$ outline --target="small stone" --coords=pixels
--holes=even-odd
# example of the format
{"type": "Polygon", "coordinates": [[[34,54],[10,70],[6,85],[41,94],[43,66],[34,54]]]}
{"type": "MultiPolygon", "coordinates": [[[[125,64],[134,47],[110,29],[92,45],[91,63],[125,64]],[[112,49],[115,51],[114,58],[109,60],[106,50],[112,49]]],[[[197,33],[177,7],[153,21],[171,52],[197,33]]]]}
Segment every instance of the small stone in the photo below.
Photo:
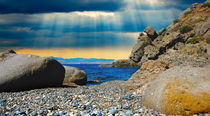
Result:
{"type": "Polygon", "coordinates": [[[114,108],[112,108],[108,111],[110,112],[108,113],[113,115],[117,113],[117,110],[114,108]]]}
{"type": "Polygon", "coordinates": [[[72,103],[73,108],[74,107],[77,107],[79,105],[75,103],[72,103]]]}
{"type": "Polygon", "coordinates": [[[130,110],[127,110],[126,112],[126,116],[132,116],[133,114],[134,113],[130,110]]]}
{"type": "Polygon", "coordinates": [[[32,112],[32,116],[37,116],[38,115],[37,112],[32,112]]]}
{"type": "Polygon", "coordinates": [[[83,116],[92,116],[90,114],[86,114],[83,116]]]}
{"type": "Polygon", "coordinates": [[[138,110],[138,113],[143,113],[144,112],[143,108],[142,108],[138,110]]]}
{"type": "Polygon", "coordinates": [[[205,115],[200,113],[198,116],[203,116],[205,115]]]}
{"type": "Polygon", "coordinates": [[[24,111],[16,111],[15,114],[17,115],[26,114],[24,111]]]}
{"type": "Polygon", "coordinates": [[[59,111],[59,115],[63,115],[65,113],[63,111],[59,111]]]}
{"type": "Polygon", "coordinates": [[[136,113],[135,112],[134,116],[140,116],[140,114],[136,113]]]}
{"type": "Polygon", "coordinates": [[[0,99],[0,103],[4,103],[8,100],[5,99],[0,99]]]}
{"type": "Polygon", "coordinates": [[[79,111],[78,113],[77,111],[76,116],[82,116],[79,111]]]}
{"type": "Polygon", "coordinates": [[[93,116],[102,116],[102,115],[99,111],[95,111],[90,115],[93,116]]]}
{"type": "Polygon", "coordinates": [[[53,116],[54,114],[54,112],[50,112],[46,115],[49,116],[53,116]]]}
{"type": "Polygon", "coordinates": [[[119,114],[119,116],[127,116],[126,113],[125,113],[122,111],[120,111],[119,114]]]}

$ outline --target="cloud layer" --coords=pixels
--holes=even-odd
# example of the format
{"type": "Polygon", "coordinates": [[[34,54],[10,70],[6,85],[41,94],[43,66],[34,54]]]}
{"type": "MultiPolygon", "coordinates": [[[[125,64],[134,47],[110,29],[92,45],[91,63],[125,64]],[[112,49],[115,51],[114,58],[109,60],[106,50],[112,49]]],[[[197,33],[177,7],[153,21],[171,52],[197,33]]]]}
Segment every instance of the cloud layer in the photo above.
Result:
{"type": "MultiPolygon", "coordinates": [[[[135,43],[138,36],[138,32],[143,31],[146,26],[150,25],[156,29],[157,31],[168,26],[172,21],[178,17],[178,14],[188,7],[193,3],[199,1],[195,0],[186,1],[180,0],[106,0],[38,0],[0,0],[0,46],[13,47],[26,47],[37,48],[44,47],[42,48],[57,47],[93,47],[116,46],[131,46],[135,43]]],[[[206,0],[201,0],[198,2],[203,2],[206,0]]]]}
{"type": "Polygon", "coordinates": [[[20,0],[1,0],[0,3],[0,13],[6,14],[9,13],[41,13],[58,12],[62,12],[81,11],[114,11],[118,10],[123,6],[122,2],[119,2],[119,0],[20,0]]]}

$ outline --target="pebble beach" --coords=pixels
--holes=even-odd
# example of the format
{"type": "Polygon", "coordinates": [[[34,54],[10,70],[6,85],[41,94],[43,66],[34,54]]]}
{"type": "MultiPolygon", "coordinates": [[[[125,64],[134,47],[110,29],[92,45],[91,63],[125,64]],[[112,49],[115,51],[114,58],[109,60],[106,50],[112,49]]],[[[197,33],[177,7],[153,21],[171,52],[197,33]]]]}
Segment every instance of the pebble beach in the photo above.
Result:
{"type": "Polygon", "coordinates": [[[141,101],[141,94],[132,93],[120,86],[126,81],[110,81],[100,85],[90,86],[83,86],[75,88],[71,88],[67,87],[63,88],[50,88],[30,90],[29,91],[0,93],[0,107],[1,105],[0,112],[1,116],[23,115],[40,116],[99,116],[132,116],[151,115],[156,116],[161,114],[156,111],[153,111],[142,106],[141,101]]]}

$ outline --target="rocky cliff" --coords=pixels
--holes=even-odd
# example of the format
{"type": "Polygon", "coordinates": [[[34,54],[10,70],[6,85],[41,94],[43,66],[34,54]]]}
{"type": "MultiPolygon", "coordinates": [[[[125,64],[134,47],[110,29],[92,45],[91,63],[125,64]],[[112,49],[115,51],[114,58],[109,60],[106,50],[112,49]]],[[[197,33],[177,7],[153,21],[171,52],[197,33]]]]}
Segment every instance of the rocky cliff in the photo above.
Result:
{"type": "Polygon", "coordinates": [[[189,8],[179,15],[179,19],[174,20],[172,24],[168,28],[164,29],[157,33],[150,25],[144,31],[139,34],[138,40],[131,53],[129,61],[135,62],[138,66],[142,66],[138,71],[134,73],[130,79],[126,82],[125,87],[142,95],[142,99],[143,105],[161,112],[168,115],[190,115],[204,113],[210,113],[210,75],[209,71],[210,67],[210,21],[209,17],[210,15],[210,2],[208,1],[202,4],[194,4],[189,8]]]}
{"type": "MultiPolygon", "coordinates": [[[[188,64],[195,65],[200,65],[200,66],[208,64],[210,62],[209,58],[210,54],[210,27],[210,21],[209,17],[210,15],[209,2],[207,1],[206,3],[200,4],[197,3],[192,5],[191,7],[187,9],[182,13],[180,14],[179,18],[174,20],[172,24],[165,29],[161,29],[158,33],[149,25],[144,31],[145,32],[140,32],[137,42],[133,48],[130,56],[127,62],[132,62],[132,66],[131,63],[127,63],[127,67],[134,66],[133,61],[136,65],[141,66],[145,62],[149,60],[156,60],[158,59],[167,63],[175,65],[184,65],[188,64]]],[[[117,66],[120,66],[120,61],[114,61],[117,62],[117,66]]],[[[125,64],[125,59],[122,64],[125,64]]],[[[116,65],[114,63],[113,63],[114,68],[116,65]]],[[[122,66],[125,67],[125,65],[122,66]]]]}

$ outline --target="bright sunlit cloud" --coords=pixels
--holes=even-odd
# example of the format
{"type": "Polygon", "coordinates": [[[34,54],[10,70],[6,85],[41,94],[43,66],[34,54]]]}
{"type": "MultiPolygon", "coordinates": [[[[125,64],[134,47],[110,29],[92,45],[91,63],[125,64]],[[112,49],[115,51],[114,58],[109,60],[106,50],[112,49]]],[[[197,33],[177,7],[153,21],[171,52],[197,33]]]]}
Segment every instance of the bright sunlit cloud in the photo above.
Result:
{"type": "Polygon", "coordinates": [[[93,11],[86,11],[82,12],[74,12],[72,13],[80,16],[85,16],[93,18],[104,17],[112,17],[116,15],[112,12],[107,12],[93,11]]]}

